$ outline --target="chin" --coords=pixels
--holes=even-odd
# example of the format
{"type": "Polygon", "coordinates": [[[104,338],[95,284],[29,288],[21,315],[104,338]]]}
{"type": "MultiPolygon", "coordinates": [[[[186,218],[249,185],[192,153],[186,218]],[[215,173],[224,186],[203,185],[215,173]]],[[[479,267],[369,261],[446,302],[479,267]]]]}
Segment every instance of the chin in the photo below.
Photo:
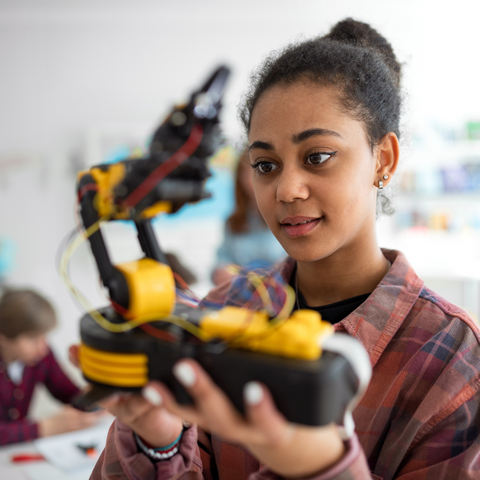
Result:
{"type": "Polygon", "coordinates": [[[314,245],[310,245],[306,242],[299,242],[294,245],[290,242],[284,242],[282,245],[285,250],[290,257],[299,262],[315,262],[326,258],[335,252],[335,248],[322,245],[322,241],[316,241],[314,245]]]}

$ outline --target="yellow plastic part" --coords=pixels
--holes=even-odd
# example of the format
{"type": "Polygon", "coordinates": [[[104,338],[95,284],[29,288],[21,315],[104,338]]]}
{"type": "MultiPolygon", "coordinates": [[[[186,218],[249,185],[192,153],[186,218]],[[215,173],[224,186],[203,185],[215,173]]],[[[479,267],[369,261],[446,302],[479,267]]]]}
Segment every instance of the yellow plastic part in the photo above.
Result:
{"type": "Polygon", "coordinates": [[[124,315],[126,318],[131,319],[141,317],[147,317],[152,321],[163,318],[171,314],[174,308],[176,295],[175,283],[172,271],[169,266],[148,258],[138,260],[116,265],[116,267],[124,276],[127,282],[129,293],[129,301],[128,314],[124,315]]]}
{"type": "Polygon", "coordinates": [[[171,202],[164,201],[160,201],[151,206],[144,209],[141,214],[141,217],[145,219],[149,218],[153,218],[161,213],[170,213],[172,210],[172,206],[171,202]]]}
{"type": "Polygon", "coordinates": [[[90,170],[90,172],[98,188],[97,194],[95,198],[95,207],[100,217],[107,215],[111,215],[115,218],[128,218],[125,212],[117,211],[118,207],[113,203],[113,189],[125,178],[125,166],[122,162],[109,165],[107,169],[105,170],[95,167],[90,170]]]}
{"type": "Polygon", "coordinates": [[[236,307],[228,306],[219,311],[208,314],[201,319],[200,327],[209,335],[229,341],[231,346],[281,356],[299,359],[310,360],[318,359],[321,354],[321,344],[322,340],[333,333],[333,326],[328,322],[322,321],[319,313],[311,310],[299,310],[294,312],[291,317],[277,324],[270,323],[266,314],[236,307]]]}
{"type": "Polygon", "coordinates": [[[202,317],[200,325],[203,331],[207,333],[212,338],[221,338],[227,340],[231,340],[239,336],[254,336],[264,333],[268,327],[268,318],[267,314],[233,306],[228,306],[218,311],[209,312],[206,316],[202,317]]]}
{"type": "Polygon", "coordinates": [[[79,359],[81,368],[86,378],[107,385],[129,387],[141,387],[148,383],[148,355],[139,353],[133,354],[125,354],[100,351],[81,343],[79,351],[79,359]]]}

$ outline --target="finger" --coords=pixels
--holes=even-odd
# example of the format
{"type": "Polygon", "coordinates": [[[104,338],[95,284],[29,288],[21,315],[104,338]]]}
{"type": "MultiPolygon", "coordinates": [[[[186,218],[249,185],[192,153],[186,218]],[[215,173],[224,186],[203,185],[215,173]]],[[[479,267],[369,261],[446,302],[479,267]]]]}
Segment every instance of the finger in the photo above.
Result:
{"type": "Polygon", "coordinates": [[[253,381],[246,384],[244,388],[244,399],[247,417],[251,425],[257,427],[258,431],[263,433],[256,438],[252,438],[252,441],[266,442],[272,445],[284,445],[290,442],[294,435],[295,427],[287,422],[285,418],[278,410],[268,389],[263,384],[253,381]]]}
{"type": "Polygon", "coordinates": [[[69,355],[69,361],[75,366],[79,368],[80,368],[79,360],[78,355],[79,349],[78,345],[71,345],[69,348],[68,357],[69,355]]]}
{"type": "Polygon", "coordinates": [[[200,425],[201,417],[194,407],[179,405],[175,398],[167,386],[157,381],[151,381],[142,391],[142,395],[153,405],[158,407],[163,406],[168,412],[181,418],[190,423],[194,423],[200,425]]]}

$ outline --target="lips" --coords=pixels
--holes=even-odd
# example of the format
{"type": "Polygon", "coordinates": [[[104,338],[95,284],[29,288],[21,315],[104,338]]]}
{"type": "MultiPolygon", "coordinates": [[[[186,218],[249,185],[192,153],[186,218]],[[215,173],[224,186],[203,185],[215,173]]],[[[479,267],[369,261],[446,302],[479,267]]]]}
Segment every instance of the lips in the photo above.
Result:
{"type": "Polygon", "coordinates": [[[280,222],[282,227],[284,231],[288,236],[295,237],[305,235],[311,231],[322,221],[323,217],[316,217],[318,218],[310,217],[296,216],[294,217],[288,217],[284,219],[280,222]]]}

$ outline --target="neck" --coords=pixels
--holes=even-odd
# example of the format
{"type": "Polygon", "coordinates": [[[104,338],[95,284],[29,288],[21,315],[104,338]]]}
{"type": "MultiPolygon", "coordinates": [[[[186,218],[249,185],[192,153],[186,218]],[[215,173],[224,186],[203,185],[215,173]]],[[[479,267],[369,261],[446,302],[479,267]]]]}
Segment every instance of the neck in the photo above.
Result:
{"type": "Polygon", "coordinates": [[[346,252],[338,251],[324,259],[312,262],[297,262],[297,285],[309,306],[323,306],[360,295],[372,292],[388,271],[390,264],[377,245],[368,252],[363,249],[359,251],[351,250],[346,252]]]}

